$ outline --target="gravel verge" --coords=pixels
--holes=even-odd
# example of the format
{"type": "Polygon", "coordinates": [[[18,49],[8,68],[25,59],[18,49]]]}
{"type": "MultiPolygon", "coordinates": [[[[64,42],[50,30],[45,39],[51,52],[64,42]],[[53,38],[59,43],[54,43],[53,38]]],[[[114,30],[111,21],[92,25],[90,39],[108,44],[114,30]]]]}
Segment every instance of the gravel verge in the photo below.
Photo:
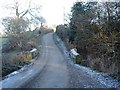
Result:
{"type": "Polygon", "coordinates": [[[101,73],[93,70],[90,68],[82,66],[83,65],[74,64],[72,59],[70,58],[69,53],[67,50],[67,49],[61,39],[54,33],[53,36],[53,40],[54,38],[55,43],[63,54],[66,61],[67,66],[69,71],[70,78],[69,83],[69,88],[100,88],[104,89],[105,88],[111,89],[115,88],[113,89],[117,89],[119,90],[118,86],[119,87],[120,86],[118,82],[105,73],[101,73]]]}

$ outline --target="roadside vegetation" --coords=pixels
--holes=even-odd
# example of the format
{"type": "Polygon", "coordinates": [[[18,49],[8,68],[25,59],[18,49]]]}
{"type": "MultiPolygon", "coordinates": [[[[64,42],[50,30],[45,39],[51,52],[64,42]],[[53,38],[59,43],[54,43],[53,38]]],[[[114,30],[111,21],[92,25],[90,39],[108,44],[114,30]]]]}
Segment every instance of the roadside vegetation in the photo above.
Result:
{"type": "Polygon", "coordinates": [[[82,2],[76,2],[71,9],[70,21],[69,24],[61,25],[57,26],[56,31],[57,35],[64,41],[68,49],[69,50],[73,48],[76,48],[78,53],[80,54],[77,62],[79,64],[84,65],[93,69],[100,71],[105,72],[115,77],[120,81],[120,79],[118,78],[120,75],[120,68],[119,70],[120,62],[120,16],[119,18],[120,9],[119,11],[120,2],[86,2],[88,3],[82,2]]]}
{"type": "Polygon", "coordinates": [[[2,20],[2,25],[4,26],[4,30],[5,36],[2,36],[0,39],[1,44],[2,42],[2,51],[1,49],[2,53],[0,54],[0,58],[2,58],[2,77],[3,77],[11,73],[12,72],[21,68],[25,65],[30,64],[32,59],[33,59],[39,55],[40,51],[40,44],[42,35],[46,34],[47,33],[53,31],[44,26],[45,20],[42,16],[39,16],[39,9],[40,11],[39,5],[37,8],[33,7],[31,7],[31,0],[28,4],[28,9],[26,10],[25,8],[21,7],[20,1],[16,0],[14,0],[14,2],[12,6],[11,10],[16,12],[14,17],[4,17],[2,20]],[[31,25],[34,25],[34,28],[31,28],[31,25]],[[33,51],[33,52],[30,51],[34,50],[33,51]],[[29,19],[28,17],[29,15],[29,19]]]}
{"type": "Polygon", "coordinates": [[[9,38],[5,37],[6,40],[2,40],[3,44],[2,42],[2,77],[3,77],[11,73],[12,72],[17,70],[21,68],[25,65],[30,64],[32,59],[33,59],[37,56],[39,55],[41,48],[40,49],[41,42],[40,44],[41,40],[41,37],[45,34],[50,33],[48,32],[52,32],[52,29],[49,29],[44,27],[40,28],[36,28],[35,30],[31,31],[27,31],[22,34],[25,36],[24,39],[25,43],[22,48],[24,49],[22,49],[18,46],[13,46],[16,44],[10,41],[9,42],[9,38]],[[31,53],[30,51],[33,49],[34,49],[34,48],[38,50],[36,51],[31,53]]]}
{"type": "Polygon", "coordinates": [[[31,59],[32,59],[39,54],[40,47],[39,49],[40,41],[40,36],[38,32],[38,30],[33,30],[35,31],[28,31],[24,33],[25,35],[26,36],[24,40],[25,40],[25,42],[23,47],[15,46],[16,44],[13,42],[14,40],[13,38],[13,41],[10,41],[9,42],[9,38],[7,42],[8,43],[1,45],[3,46],[2,49],[2,76],[5,76],[10,73],[14,71],[19,69],[26,64],[29,64],[31,59]],[[34,57],[32,54],[31,56],[30,50],[34,49],[32,48],[36,48],[37,49],[37,53],[36,51],[34,57]],[[29,39],[30,40],[26,40],[25,39],[29,39]]]}

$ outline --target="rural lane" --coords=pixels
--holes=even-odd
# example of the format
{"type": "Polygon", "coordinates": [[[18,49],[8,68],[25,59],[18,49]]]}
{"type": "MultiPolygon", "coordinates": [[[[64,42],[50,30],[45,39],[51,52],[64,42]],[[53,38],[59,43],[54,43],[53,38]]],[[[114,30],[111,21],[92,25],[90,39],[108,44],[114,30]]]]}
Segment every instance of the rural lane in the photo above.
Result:
{"type": "Polygon", "coordinates": [[[44,45],[42,54],[42,59],[40,58],[41,63],[43,60],[46,61],[45,67],[44,67],[40,73],[41,74],[38,74],[36,78],[35,78],[24,86],[24,88],[74,88],[72,87],[77,88],[92,88],[90,87],[95,88],[103,88],[107,87],[105,86],[99,82],[94,80],[88,76],[81,70],[81,71],[77,69],[72,67],[73,66],[68,65],[67,61],[66,63],[66,57],[65,59],[64,55],[57,46],[55,42],[56,42],[53,38],[53,33],[50,33],[43,36],[43,45],[44,45]]]}
{"type": "Polygon", "coordinates": [[[56,44],[54,39],[53,38],[53,34],[55,33],[49,33],[45,35],[41,38],[42,42],[40,55],[33,63],[35,64],[33,64],[23,71],[2,81],[2,87],[5,88],[104,88],[108,87],[98,81],[92,78],[88,75],[81,69],[76,68],[70,65],[67,61],[62,51],[57,46],[57,42],[56,44]]]}
{"type": "Polygon", "coordinates": [[[37,88],[35,87],[40,88],[63,88],[68,87],[69,77],[67,66],[66,66],[64,58],[62,54],[59,50],[57,46],[55,44],[53,40],[52,34],[54,33],[50,33],[46,35],[43,38],[44,45],[43,48],[43,52],[41,52],[45,54],[43,56],[41,60],[42,62],[42,60],[46,61],[46,64],[41,73],[35,78],[34,79],[32,82],[28,83],[25,87],[30,88],[37,88]]]}

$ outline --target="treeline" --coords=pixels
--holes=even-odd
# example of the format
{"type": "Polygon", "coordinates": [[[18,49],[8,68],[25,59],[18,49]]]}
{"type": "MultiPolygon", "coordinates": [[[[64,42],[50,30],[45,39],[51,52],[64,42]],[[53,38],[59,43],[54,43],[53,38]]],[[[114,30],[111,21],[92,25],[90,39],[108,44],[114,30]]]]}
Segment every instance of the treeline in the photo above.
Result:
{"type": "Polygon", "coordinates": [[[112,75],[116,75],[119,76],[120,74],[119,66],[120,64],[120,2],[86,2],[88,3],[82,2],[76,2],[71,9],[71,13],[72,12],[70,21],[69,25],[57,26],[57,33],[65,42],[69,50],[71,48],[76,48],[80,55],[80,58],[78,63],[92,68],[101,71],[106,72],[112,75]],[[67,34],[64,33],[68,32],[67,33],[67,34]]]}

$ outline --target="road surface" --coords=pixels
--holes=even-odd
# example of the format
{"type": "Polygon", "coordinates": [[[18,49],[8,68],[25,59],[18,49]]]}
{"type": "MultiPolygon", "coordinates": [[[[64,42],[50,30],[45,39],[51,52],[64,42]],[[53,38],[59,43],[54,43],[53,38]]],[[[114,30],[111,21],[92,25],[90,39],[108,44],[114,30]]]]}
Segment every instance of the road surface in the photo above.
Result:
{"type": "Polygon", "coordinates": [[[85,73],[81,70],[76,69],[67,64],[67,63],[62,52],[59,50],[55,43],[53,39],[53,33],[50,33],[43,36],[43,48],[41,58],[39,58],[41,62],[46,61],[46,63],[44,67],[40,73],[31,81],[25,85],[25,88],[73,88],[71,87],[77,88],[75,87],[80,88],[96,88],[96,87],[100,88],[102,88],[100,87],[105,88],[106,86],[102,84],[98,81],[96,81],[91,78],[85,73]]]}
{"type": "Polygon", "coordinates": [[[46,35],[44,35],[42,41],[43,39],[43,51],[41,56],[42,58],[41,62],[42,60],[46,61],[46,64],[42,71],[36,78],[33,78],[35,79],[31,81],[33,82],[28,83],[25,87],[33,88],[37,88],[35,87],[40,88],[64,88],[66,87],[67,89],[69,82],[69,74],[66,63],[65,62],[64,58],[62,54],[58,48],[55,44],[53,40],[52,34],[54,33],[50,33],[46,35]]]}
{"type": "MultiPolygon", "coordinates": [[[[87,69],[79,69],[74,67],[66,61],[65,55],[60,50],[55,43],[55,42],[53,39],[53,33],[48,33],[42,37],[42,46],[40,55],[36,61],[34,61],[34,64],[26,69],[22,72],[9,78],[2,81],[2,87],[5,88],[41,88],[106,88],[107,86],[101,83],[97,80],[94,79],[94,76],[92,79],[90,75],[87,75],[84,71],[87,69]]],[[[112,84],[111,86],[110,85],[109,87],[112,87],[112,84]]],[[[58,45],[60,46],[59,43],[58,45]]]]}

